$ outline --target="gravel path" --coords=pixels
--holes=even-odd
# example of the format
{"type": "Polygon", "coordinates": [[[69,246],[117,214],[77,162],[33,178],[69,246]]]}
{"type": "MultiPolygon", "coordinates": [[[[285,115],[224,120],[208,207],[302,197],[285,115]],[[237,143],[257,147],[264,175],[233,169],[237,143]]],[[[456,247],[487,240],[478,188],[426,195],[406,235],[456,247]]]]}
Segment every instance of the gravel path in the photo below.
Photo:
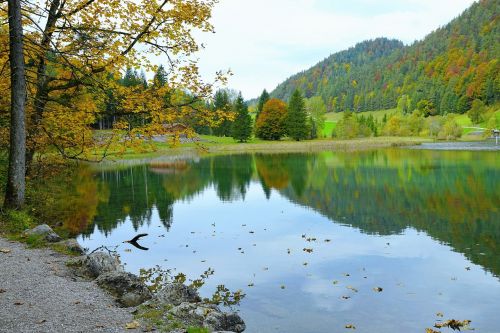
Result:
{"type": "Polygon", "coordinates": [[[0,237],[0,332],[25,333],[31,332],[35,333],[110,332],[138,332],[138,330],[125,330],[125,324],[134,320],[130,310],[117,307],[112,298],[98,287],[95,283],[76,278],[64,264],[68,257],[46,249],[27,250],[23,244],[8,241],[0,237]]]}

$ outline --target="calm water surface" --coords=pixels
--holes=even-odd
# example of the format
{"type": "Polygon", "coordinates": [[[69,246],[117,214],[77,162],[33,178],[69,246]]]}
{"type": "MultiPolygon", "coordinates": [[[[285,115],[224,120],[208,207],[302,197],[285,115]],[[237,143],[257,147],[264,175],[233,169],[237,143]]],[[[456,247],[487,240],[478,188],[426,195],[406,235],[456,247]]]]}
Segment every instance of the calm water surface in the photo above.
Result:
{"type": "Polygon", "coordinates": [[[247,324],[247,332],[346,332],[345,324],[356,325],[356,332],[422,332],[440,319],[469,319],[477,332],[500,332],[500,154],[496,152],[462,152],[395,150],[382,150],[362,153],[336,153],[222,156],[174,162],[153,162],[143,165],[100,169],[84,181],[92,183],[98,201],[92,213],[93,223],[74,226],[80,233],[79,240],[87,248],[119,245],[118,250],[128,270],[137,273],[139,269],[161,265],[196,278],[209,267],[216,271],[201,291],[206,297],[221,283],[233,290],[242,289],[247,295],[239,308],[247,324]],[[143,232],[150,234],[140,243],[150,249],[146,253],[121,242],[143,232]],[[375,287],[383,287],[383,292],[374,292],[375,287]],[[437,312],[444,313],[444,318],[436,317],[437,312]]]}

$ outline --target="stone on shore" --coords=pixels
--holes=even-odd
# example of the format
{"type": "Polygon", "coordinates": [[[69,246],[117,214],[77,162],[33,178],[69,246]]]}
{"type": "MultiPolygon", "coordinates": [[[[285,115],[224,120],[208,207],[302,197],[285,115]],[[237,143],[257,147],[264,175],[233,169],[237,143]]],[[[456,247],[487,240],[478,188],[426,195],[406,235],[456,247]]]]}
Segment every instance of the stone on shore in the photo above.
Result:
{"type": "Polygon", "coordinates": [[[81,255],[85,254],[85,251],[81,246],[76,239],[66,239],[68,240],[61,241],[56,244],[73,253],[79,254],[81,255]]]}
{"type": "Polygon", "coordinates": [[[210,330],[219,331],[229,331],[238,333],[242,332],[246,329],[246,325],[240,316],[236,313],[226,313],[214,311],[208,314],[205,319],[203,323],[203,327],[209,328],[210,330]]]}
{"type": "Polygon", "coordinates": [[[85,270],[86,274],[92,276],[90,277],[96,278],[102,274],[110,272],[123,272],[123,268],[119,259],[117,256],[102,252],[95,252],[88,255],[83,258],[82,268],[85,270]]]}
{"type": "Polygon", "coordinates": [[[165,304],[171,304],[175,306],[179,305],[184,302],[194,303],[202,301],[196,290],[183,284],[179,283],[173,283],[167,285],[160,290],[155,296],[155,301],[165,304]]]}
{"type": "Polygon", "coordinates": [[[150,291],[140,278],[133,274],[121,271],[112,271],[100,275],[96,280],[96,282],[99,286],[108,291],[117,298],[118,302],[125,307],[130,307],[137,306],[152,298],[152,295],[150,291]]]}
{"type": "Polygon", "coordinates": [[[62,240],[62,238],[54,232],[52,228],[46,224],[42,224],[32,229],[25,231],[25,235],[28,236],[43,236],[46,241],[49,242],[53,243],[58,242],[62,240]]]}

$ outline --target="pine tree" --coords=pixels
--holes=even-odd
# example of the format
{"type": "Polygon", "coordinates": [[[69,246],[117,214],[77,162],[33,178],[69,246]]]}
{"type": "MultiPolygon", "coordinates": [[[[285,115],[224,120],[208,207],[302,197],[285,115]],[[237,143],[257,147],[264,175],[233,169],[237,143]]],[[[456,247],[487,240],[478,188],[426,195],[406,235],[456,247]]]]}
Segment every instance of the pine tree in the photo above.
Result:
{"type": "MultiPolygon", "coordinates": [[[[225,113],[231,111],[231,104],[228,92],[227,90],[219,90],[215,93],[214,100],[214,111],[217,111],[225,113]]],[[[223,119],[219,125],[213,128],[213,134],[217,136],[231,136],[231,121],[227,119],[223,119]]]]}
{"type": "Polygon", "coordinates": [[[232,133],[233,138],[241,142],[247,142],[251,135],[252,129],[251,118],[248,111],[248,106],[244,101],[241,92],[236,99],[234,109],[236,113],[236,118],[233,124],[232,133]]]}
{"type": "Polygon", "coordinates": [[[160,65],[154,76],[154,85],[160,87],[162,87],[166,85],[167,81],[167,74],[163,65],[160,65]]]}
{"type": "Polygon", "coordinates": [[[270,98],[270,96],[266,89],[264,89],[260,97],[258,102],[257,113],[257,117],[262,112],[263,108],[266,103],[270,98]]]}
{"type": "Polygon", "coordinates": [[[295,140],[299,141],[307,138],[308,133],[307,122],[307,117],[305,107],[305,103],[303,97],[299,90],[295,90],[291,98],[289,103],[288,112],[286,120],[286,130],[287,134],[295,140]]]}

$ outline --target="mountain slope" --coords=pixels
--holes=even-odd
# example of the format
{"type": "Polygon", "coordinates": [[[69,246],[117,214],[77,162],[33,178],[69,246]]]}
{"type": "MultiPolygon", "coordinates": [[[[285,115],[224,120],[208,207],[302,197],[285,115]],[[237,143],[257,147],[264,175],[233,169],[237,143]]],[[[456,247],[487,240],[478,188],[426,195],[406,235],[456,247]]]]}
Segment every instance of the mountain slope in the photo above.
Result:
{"type": "Polygon", "coordinates": [[[317,95],[322,96],[330,111],[354,110],[359,112],[382,109],[395,108],[401,96],[405,95],[409,97],[408,108],[413,109],[420,100],[426,99],[433,103],[437,113],[465,112],[473,99],[480,99],[489,104],[500,100],[500,0],[483,0],[475,3],[461,15],[445,26],[429,34],[425,39],[406,47],[399,41],[382,38],[360,43],[351,49],[334,54],[307,70],[291,77],[281,84],[272,92],[271,96],[287,100],[295,88],[302,90],[307,97],[317,95]]]}

